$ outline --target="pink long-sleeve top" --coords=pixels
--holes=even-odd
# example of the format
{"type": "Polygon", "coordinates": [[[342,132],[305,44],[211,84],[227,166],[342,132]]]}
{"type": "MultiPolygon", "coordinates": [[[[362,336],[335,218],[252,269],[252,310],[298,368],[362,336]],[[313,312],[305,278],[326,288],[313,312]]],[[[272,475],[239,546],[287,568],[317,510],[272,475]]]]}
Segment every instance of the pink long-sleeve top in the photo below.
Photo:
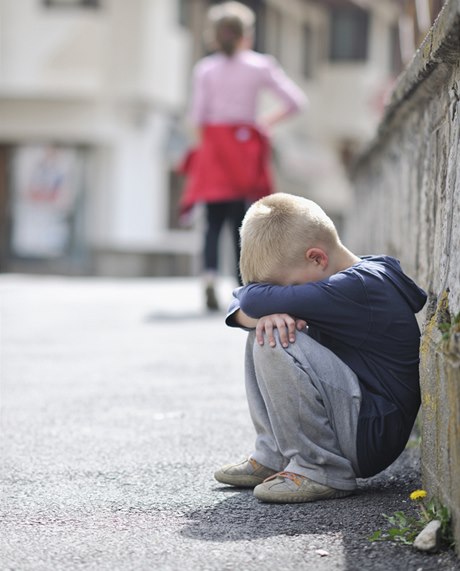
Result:
{"type": "Polygon", "coordinates": [[[256,119],[258,96],[264,90],[270,90],[280,99],[288,113],[294,113],[301,109],[307,102],[307,98],[303,92],[285,73],[273,57],[250,50],[239,51],[231,57],[218,53],[205,57],[197,63],[194,70],[191,118],[196,125],[211,124],[226,124],[245,123],[254,124],[256,119]]]}

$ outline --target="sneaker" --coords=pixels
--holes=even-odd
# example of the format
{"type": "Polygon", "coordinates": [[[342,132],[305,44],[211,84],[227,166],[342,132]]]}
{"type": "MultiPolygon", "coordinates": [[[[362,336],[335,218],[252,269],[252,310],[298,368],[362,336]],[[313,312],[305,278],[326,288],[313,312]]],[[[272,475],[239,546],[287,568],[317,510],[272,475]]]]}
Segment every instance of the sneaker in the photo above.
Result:
{"type": "Polygon", "coordinates": [[[217,311],[219,310],[219,306],[215,291],[214,286],[210,284],[205,289],[206,306],[208,310],[213,311],[217,311]]]}
{"type": "Polygon", "coordinates": [[[214,478],[221,483],[239,487],[246,487],[253,488],[264,481],[266,479],[276,474],[277,472],[260,464],[252,458],[250,458],[237,464],[232,464],[226,465],[221,468],[214,474],[214,478]]]}
{"type": "Polygon", "coordinates": [[[335,489],[330,487],[313,481],[307,477],[289,472],[280,472],[267,479],[261,484],[254,488],[254,496],[260,501],[272,503],[296,503],[311,502],[326,499],[342,498],[353,494],[353,491],[335,489]]]}

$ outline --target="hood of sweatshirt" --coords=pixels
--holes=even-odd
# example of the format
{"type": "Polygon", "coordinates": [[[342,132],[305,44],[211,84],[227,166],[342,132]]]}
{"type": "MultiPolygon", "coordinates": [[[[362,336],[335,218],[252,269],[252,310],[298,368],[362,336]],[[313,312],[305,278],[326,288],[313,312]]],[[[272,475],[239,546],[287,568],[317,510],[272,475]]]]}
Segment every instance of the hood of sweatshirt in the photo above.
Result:
{"type": "Polygon", "coordinates": [[[386,275],[410,306],[414,313],[418,313],[422,309],[426,302],[427,298],[426,292],[421,288],[410,278],[404,273],[398,260],[390,256],[362,256],[362,260],[367,260],[379,262],[383,261],[386,262],[386,275]]]}

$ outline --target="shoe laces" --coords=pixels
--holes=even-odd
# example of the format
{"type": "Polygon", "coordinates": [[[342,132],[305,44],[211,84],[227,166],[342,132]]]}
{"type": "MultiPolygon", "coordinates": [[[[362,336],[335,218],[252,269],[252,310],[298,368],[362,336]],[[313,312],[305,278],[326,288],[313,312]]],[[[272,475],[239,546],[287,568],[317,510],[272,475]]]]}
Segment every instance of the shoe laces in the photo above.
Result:
{"type": "Polygon", "coordinates": [[[249,458],[248,460],[252,467],[253,467],[254,471],[260,468],[260,464],[255,460],[253,458],[249,458]]]}
{"type": "Polygon", "coordinates": [[[271,476],[264,480],[264,482],[267,482],[272,480],[278,477],[283,478],[289,479],[295,483],[295,485],[300,486],[304,477],[300,475],[291,472],[283,471],[275,474],[271,476]]]}

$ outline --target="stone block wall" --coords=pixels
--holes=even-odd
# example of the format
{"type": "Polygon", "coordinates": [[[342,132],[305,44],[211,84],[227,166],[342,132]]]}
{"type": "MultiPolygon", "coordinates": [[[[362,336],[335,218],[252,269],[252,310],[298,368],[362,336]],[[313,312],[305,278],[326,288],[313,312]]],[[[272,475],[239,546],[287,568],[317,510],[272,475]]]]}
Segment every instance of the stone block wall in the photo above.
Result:
{"type": "Polygon", "coordinates": [[[447,0],[443,10],[405,73],[400,77],[375,139],[356,164],[352,176],[355,189],[354,205],[346,223],[345,242],[356,254],[387,253],[400,259],[405,271],[429,293],[429,301],[419,317],[422,331],[421,353],[422,421],[422,474],[424,485],[430,494],[439,498],[452,512],[457,549],[460,553],[460,323],[454,323],[460,310],[460,0],[447,0]]]}

